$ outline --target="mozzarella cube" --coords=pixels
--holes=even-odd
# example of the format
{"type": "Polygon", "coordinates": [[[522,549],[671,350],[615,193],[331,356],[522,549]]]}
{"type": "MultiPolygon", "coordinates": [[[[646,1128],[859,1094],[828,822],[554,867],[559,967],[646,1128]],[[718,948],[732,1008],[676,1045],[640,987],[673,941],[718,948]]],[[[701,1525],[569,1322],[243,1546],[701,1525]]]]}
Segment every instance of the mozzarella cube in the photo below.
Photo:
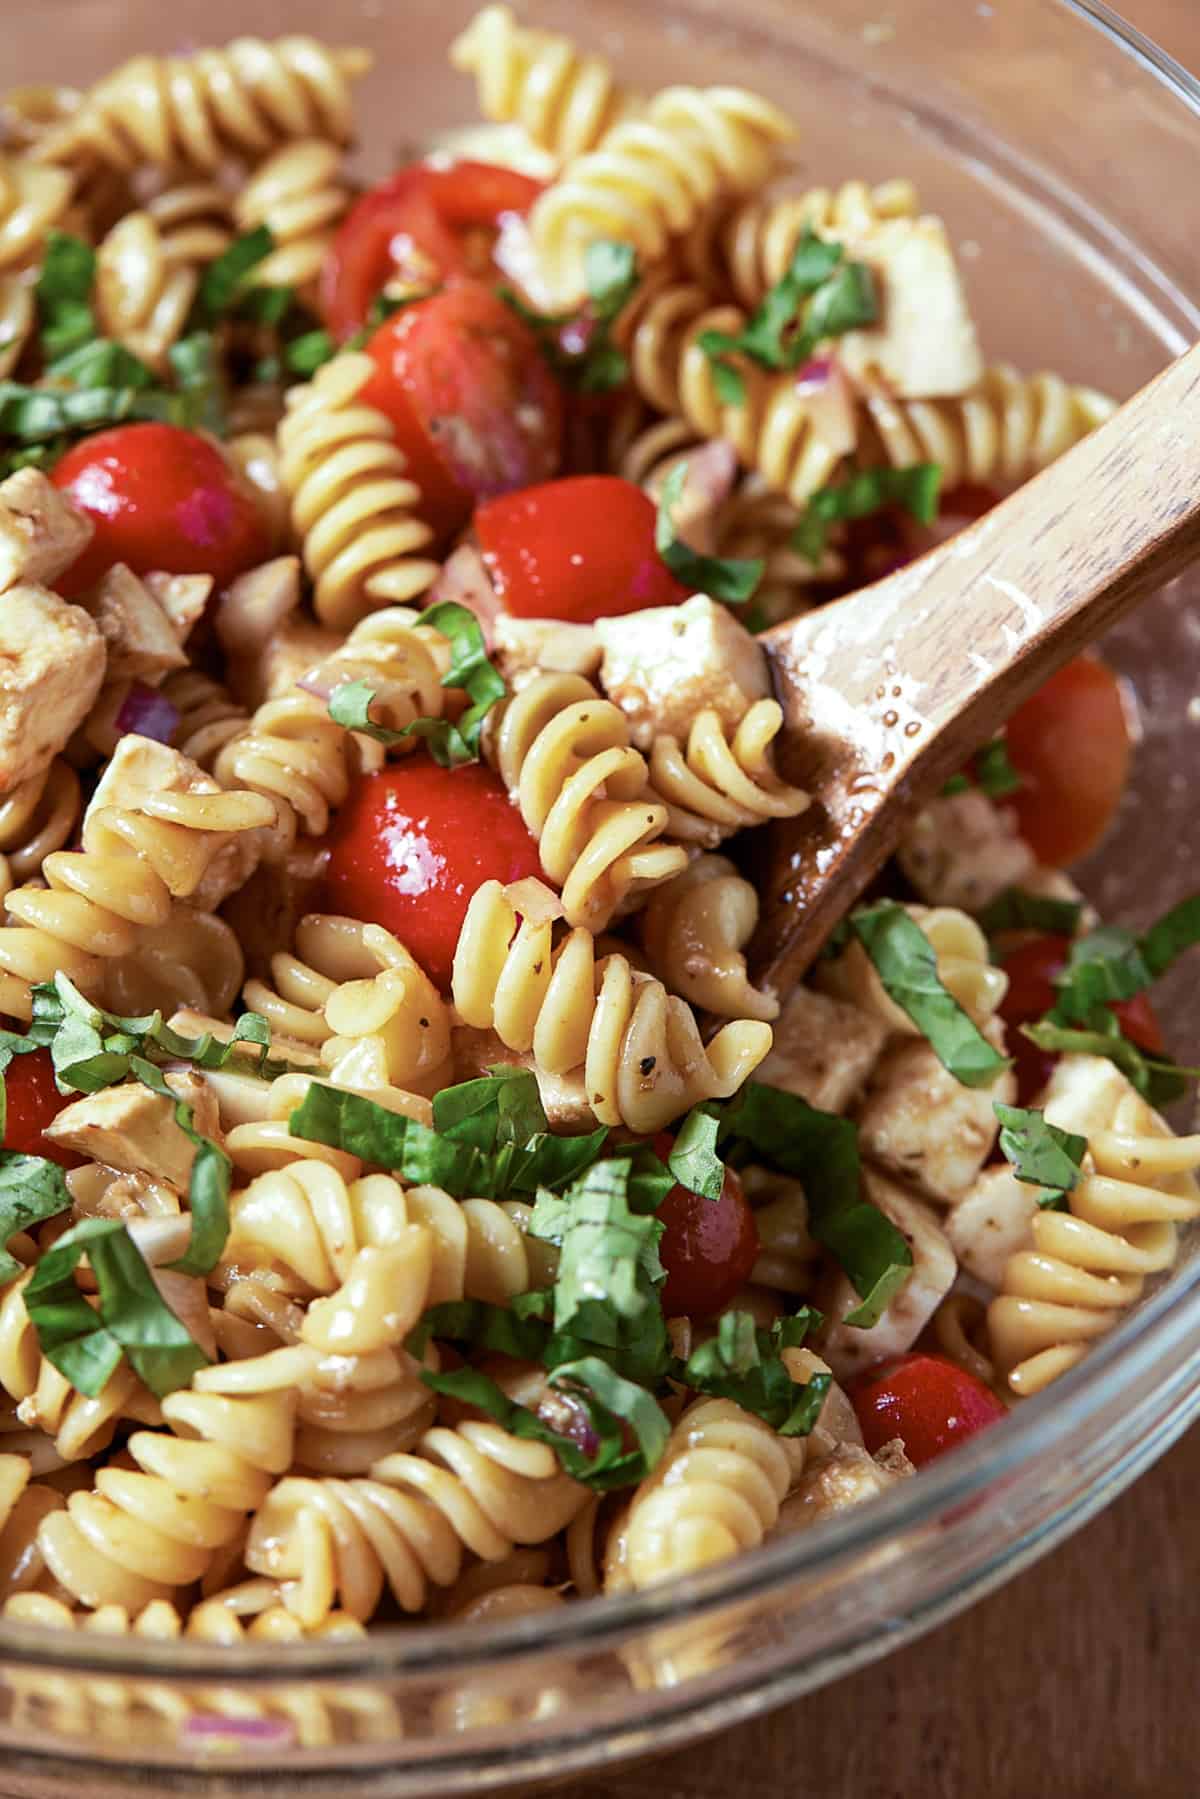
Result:
{"type": "Polygon", "coordinates": [[[188,659],[171,620],[148,586],[124,564],[112,565],[90,593],[81,597],[80,603],[98,625],[107,647],[107,681],[112,682],[139,680],[154,684],[169,671],[187,666],[188,659]]]}
{"type": "Polygon", "coordinates": [[[105,676],[105,650],[100,631],[88,614],[42,587],[25,583],[11,588],[0,599],[0,794],[42,773],[87,716],[105,676]]]}
{"type": "MultiPolygon", "coordinates": [[[[861,1154],[941,1204],[953,1205],[963,1198],[988,1157],[999,1130],[993,1102],[1013,1103],[1016,1095],[1016,1077],[1007,1069],[986,1087],[966,1087],[944,1068],[926,1038],[895,1039],[874,1068],[858,1118],[861,1154]]],[[[983,1033],[998,1049],[1003,1047],[1003,1028],[999,1020],[991,1020],[983,1033]]]]}
{"type": "Polygon", "coordinates": [[[886,220],[846,247],[849,257],[867,263],[876,277],[881,313],[876,325],[846,334],[837,340],[837,357],[856,379],[866,382],[882,380],[899,399],[965,395],[983,380],[984,364],[960,273],[943,223],[935,217],[886,220]]]}
{"type": "Polygon", "coordinates": [[[955,1255],[932,1208],[895,1183],[867,1168],[862,1175],[863,1196],[889,1218],[908,1242],[912,1253],[912,1269],[876,1324],[868,1330],[842,1322],[862,1301],[845,1274],[834,1270],[816,1294],[815,1303],[826,1316],[816,1346],[839,1380],[846,1380],[878,1362],[909,1350],[954,1282],[957,1269],[955,1255]]]}
{"type": "Polygon", "coordinates": [[[21,582],[50,584],[73,563],[90,542],[94,529],[91,519],[75,507],[40,470],[25,467],[0,482],[0,593],[21,582]]]}
{"type": "Polygon", "coordinates": [[[774,1024],[774,1046],[758,1071],[757,1079],[797,1095],[819,1110],[844,1114],[859,1095],[887,1040],[885,1024],[851,1004],[801,985],[790,994],[774,1024]]]}
{"type": "Polygon", "coordinates": [[[596,622],[595,630],[604,652],[600,684],[629,720],[631,741],[640,749],[649,749],[657,736],[667,734],[685,741],[695,716],[704,709],[715,709],[725,729],[737,727],[752,703],[770,695],[769,671],[764,650],[727,607],[699,593],[680,605],[656,608],[596,622]]]}

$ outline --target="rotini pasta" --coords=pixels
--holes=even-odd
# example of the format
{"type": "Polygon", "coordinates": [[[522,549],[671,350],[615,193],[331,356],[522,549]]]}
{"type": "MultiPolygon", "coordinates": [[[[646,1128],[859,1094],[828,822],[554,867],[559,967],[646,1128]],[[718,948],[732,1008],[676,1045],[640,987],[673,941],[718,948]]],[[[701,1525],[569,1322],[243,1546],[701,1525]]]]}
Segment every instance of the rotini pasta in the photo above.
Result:
{"type": "Polygon", "coordinates": [[[74,832],[82,806],[80,784],[74,770],[61,758],[56,758],[45,772],[22,783],[0,798],[0,850],[4,892],[39,875],[46,856],[62,848],[74,832]]]}
{"type": "Polygon", "coordinates": [[[38,256],[50,231],[61,224],[71,203],[74,185],[70,174],[63,170],[41,167],[26,158],[0,154],[0,271],[15,268],[34,260],[38,256]]]}
{"type": "Polygon", "coordinates": [[[486,5],[450,47],[452,66],[475,77],[481,113],[489,120],[518,123],[533,142],[564,162],[593,150],[634,105],[605,59],[581,52],[567,37],[518,26],[508,5],[486,5]]]}
{"type": "MultiPolygon", "coordinates": [[[[964,913],[953,908],[910,905],[905,909],[919,926],[935,951],[939,981],[977,1024],[983,1025],[995,1015],[1008,989],[1008,976],[991,962],[986,937],[978,925],[964,913]]],[[[887,994],[863,946],[853,939],[839,956],[822,964],[816,982],[825,992],[835,995],[884,1022],[890,1032],[920,1035],[916,1025],[887,994]]]]}
{"type": "Polygon", "coordinates": [[[641,915],[640,934],[652,966],[671,990],[698,1008],[726,1017],[770,1020],[778,1015],[779,1003],[774,993],[754,988],[749,978],[744,951],[758,922],[758,900],[753,885],[738,875],[732,863],[720,856],[700,855],[670,883],[652,893],[641,915]]]}
{"type": "Polygon", "coordinates": [[[198,288],[201,268],[227,248],[231,240],[229,203],[222,189],[214,183],[182,183],[166,188],[141,211],[128,212],[107,232],[96,252],[96,310],[106,335],[119,340],[151,366],[162,367],[168,349],[183,332],[198,288]]]}
{"type": "Polygon", "coordinates": [[[257,278],[264,284],[311,289],[330,247],[336,227],[349,204],[351,195],[341,176],[341,156],[337,144],[321,137],[288,144],[259,166],[236,197],[233,214],[240,230],[249,231],[264,224],[271,230],[275,247],[257,269],[257,278]]]}
{"type": "Polygon", "coordinates": [[[650,758],[651,792],[667,804],[667,835],[686,844],[712,848],[736,830],[771,819],[798,817],[809,805],[809,795],[781,780],[773,765],[772,747],[782,725],[782,710],[773,699],[755,702],[732,734],[725,732],[716,711],[703,711],[694,720],[685,745],[666,734],[655,739],[650,758]]]}

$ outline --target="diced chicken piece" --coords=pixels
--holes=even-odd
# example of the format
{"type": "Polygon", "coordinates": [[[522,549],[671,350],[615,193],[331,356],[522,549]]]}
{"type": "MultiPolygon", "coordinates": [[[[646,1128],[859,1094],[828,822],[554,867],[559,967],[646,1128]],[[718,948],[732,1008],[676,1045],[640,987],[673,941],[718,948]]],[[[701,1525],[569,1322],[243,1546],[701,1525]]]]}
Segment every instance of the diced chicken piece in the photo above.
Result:
{"type": "MultiPolygon", "coordinates": [[[[131,732],[121,738],[96,787],[84,820],[105,807],[139,809],[148,799],[164,794],[220,794],[223,790],[211,776],[179,751],[131,732]]],[[[206,865],[198,885],[185,894],[189,904],[200,910],[213,911],[246,883],[262,856],[263,831],[253,830],[222,834],[206,833],[206,865]]]]}
{"type": "Polygon", "coordinates": [[[171,670],[187,666],[188,659],[171,620],[148,586],[123,563],[111,566],[90,593],[81,597],[80,603],[98,625],[107,647],[107,681],[114,682],[141,680],[153,684],[171,670]]]}
{"type": "MultiPolygon", "coordinates": [[[[810,1467],[832,1455],[840,1445],[847,1443],[863,1447],[863,1436],[852,1402],[837,1381],[832,1381],[815,1425],[807,1438],[805,1465],[810,1467]]],[[[827,1363],[811,1349],[803,1347],[784,1349],[782,1359],[792,1380],[804,1386],[816,1375],[831,1373],[827,1363]]]]}
{"type": "Polygon", "coordinates": [[[229,685],[236,698],[253,710],[266,701],[289,693],[298,681],[339,650],[344,640],[307,617],[293,617],[286,620],[272,636],[255,653],[231,659],[227,669],[229,685]]]}
{"type": "MultiPolygon", "coordinates": [[[[861,1153],[935,1201],[951,1206],[963,1198],[987,1159],[999,1130],[993,1102],[1014,1103],[1017,1079],[1009,1069],[986,1087],[966,1087],[945,1069],[924,1037],[895,1040],[874,1068],[858,1118],[861,1153]]],[[[993,1018],[982,1033],[999,1049],[1003,1049],[1003,1025],[993,1018]]]]}
{"type": "Polygon", "coordinates": [[[875,1363],[909,1350],[954,1282],[957,1260],[932,1207],[873,1170],[863,1169],[863,1196],[895,1224],[912,1251],[912,1269],[876,1324],[867,1330],[842,1322],[860,1303],[860,1298],[843,1272],[833,1271],[816,1295],[815,1303],[827,1318],[816,1345],[839,1379],[846,1380],[875,1363]]]}
{"type": "Polygon", "coordinates": [[[145,584],[170,621],[177,640],[181,644],[186,642],[192,630],[203,614],[214,585],[212,578],[206,575],[180,575],[159,571],[151,571],[144,576],[145,584]]]}
{"type": "Polygon", "coordinates": [[[85,719],[99,691],[105,672],[105,647],[97,625],[80,607],[67,603],[43,587],[23,584],[9,589],[0,603],[0,794],[41,773],[85,719]]]}
{"type": "Polygon", "coordinates": [[[0,484],[0,593],[20,583],[50,584],[74,562],[90,541],[94,530],[92,522],[39,470],[27,468],[16,471],[0,484]]]}
{"type": "Polygon", "coordinates": [[[685,739],[696,715],[705,708],[714,709],[727,730],[739,724],[752,703],[770,695],[769,673],[763,649],[727,607],[700,593],[678,606],[656,608],[596,622],[595,629],[604,651],[601,685],[629,720],[631,740],[645,751],[661,733],[685,739]]]}
{"type": "MultiPolygon", "coordinates": [[[[1121,1071],[1105,1058],[1073,1054],[1060,1058],[1038,1101],[1048,1121],[1062,1129],[1091,1138],[1098,1132],[1112,1132],[1125,1136],[1171,1139],[1175,1135],[1167,1121],[1140,1095],[1121,1071]]],[[[1200,1198],[1200,1181],[1191,1172],[1167,1173],[1131,1167],[1125,1177],[1145,1182],[1163,1192],[1191,1199],[1200,1198]]]]}
{"type": "Polygon", "coordinates": [[[848,333],[838,340],[838,357],[857,380],[882,379],[896,396],[908,399],[962,395],[983,379],[984,365],[963,284],[945,228],[937,217],[887,220],[847,247],[849,256],[867,263],[876,275],[881,315],[874,327],[848,333]]]}
{"type": "Polygon", "coordinates": [[[1010,887],[1027,888],[1036,868],[1034,853],[1018,834],[1013,811],[999,807],[978,788],[964,793],[937,797],[917,815],[898,847],[897,858],[904,873],[922,899],[931,905],[955,907],[977,914],[1010,887]]]}
{"type": "Polygon", "coordinates": [[[1008,1165],[984,1169],[966,1196],[945,1219],[945,1230],[954,1252],[965,1270],[994,1290],[1000,1289],[1006,1264],[1011,1256],[1031,1243],[1031,1223],[1037,1211],[1037,1187],[1019,1180],[1008,1165]]]}
{"type": "MultiPolygon", "coordinates": [[[[144,1173],[185,1193],[197,1150],[175,1121],[173,1103],[138,1083],[130,1082],[86,1096],[63,1109],[45,1131],[54,1142],[122,1171],[144,1173]]],[[[216,1100],[200,1077],[188,1071],[164,1076],[172,1091],[194,1108],[195,1125],[200,1134],[220,1141],[216,1100]]]]}
{"type": "Polygon", "coordinates": [[[875,1498],[915,1472],[898,1438],[887,1444],[873,1457],[858,1444],[843,1443],[828,1458],[808,1464],[794,1490],[783,1503],[772,1537],[807,1529],[850,1507],[875,1498]]]}
{"type": "Polygon", "coordinates": [[[549,619],[528,619],[502,615],[496,621],[494,636],[495,651],[503,674],[510,683],[526,671],[573,673],[591,677],[598,671],[603,652],[594,627],[549,619]]]}
{"type": "Polygon", "coordinates": [[[215,626],[218,640],[226,655],[233,660],[255,657],[299,606],[301,596],[300,565],[296,556],[281,556],[248,571],[234,580],[216,608],[215,626]]]}
{"type": "Polygon", "coordinates": [[[800,1096],[811,1105],[823,1111],[845,1113],[856,1100],[885,1045],[888,1031],[882,1022],[850,1004],[801,985],[790,994],[774,1024],[774,1046],[757,1073],[758,1080],[800,1096]]]}

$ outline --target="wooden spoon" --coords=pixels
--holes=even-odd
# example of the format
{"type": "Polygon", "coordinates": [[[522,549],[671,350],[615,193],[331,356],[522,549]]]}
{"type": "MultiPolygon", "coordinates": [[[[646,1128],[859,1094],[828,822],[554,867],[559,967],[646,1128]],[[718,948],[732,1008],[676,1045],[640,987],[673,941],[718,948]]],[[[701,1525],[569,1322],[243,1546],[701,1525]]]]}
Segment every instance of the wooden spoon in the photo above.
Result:
{"type": "Polygon", "coordinates": [[[815,796],[804,816],[772,825],[766,849],[761,918],[750,956],[757,973],[783,992],[801,976],[829,934],[894,850],[909,819],[1049,675],[1200,553],[1200,352],[1198,345],[1165,370],[1114,416],[1051,467],[960,534],[867,589],[768,631],[763,638],[785,716],[783,772],[815,796]]]}

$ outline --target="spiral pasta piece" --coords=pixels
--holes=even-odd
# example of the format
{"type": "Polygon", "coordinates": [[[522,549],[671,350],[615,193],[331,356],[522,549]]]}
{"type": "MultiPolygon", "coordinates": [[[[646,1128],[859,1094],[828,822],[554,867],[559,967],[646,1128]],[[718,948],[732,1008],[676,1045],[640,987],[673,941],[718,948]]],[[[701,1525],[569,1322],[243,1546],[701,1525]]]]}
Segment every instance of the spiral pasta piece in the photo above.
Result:
{"type": "Polygon", "coordinates": [[[64,170],[41,167],[27,158],[0,153],[0,270],[9,270],[28,263],[38,256],[50,231],[62,224],[72,201],[74,185],[71,175],[64,170]]]}
{"type": "Polygon", "coordinates": [[[34,334],[37,321],[34,283],[29,270],[5,273],[0,271],[0,379],[7,379],[16,370],[26,346],[34,334]]]}
{"type": "Polygon", "coordinates": [[[406,464],[386,415],[358,399],[375,370],[368,356],[345,351],[323,367],[310,383],[292,390],[278,435],[283,483],[291,499],[293,526],[302,546],[304,565],[314,583],[313,605],[320,620],[336,629],[347,629],[378,606],[412,600],[432,585],[441,565],[420,554],[432,541],[432,531],[416,516],[422,500],[419,487],[404,475],[406,464]]]}
{"type": "Polygon", "coordinates": [[[737,306],[714,303],[708,291],[697,283],[684,283],[668,273],[644,283],[618,319],[613,335],[629,357],[632,382],[644,399],[663,413],[679,416],[700,439],[719,437],[731,443],[743,467],[758,474],[768,488],[786,494],[795,506],[803,506],[814,491],[828,484],[852,444],[822,434],[822,416],[789,370],[775,376],[747,359],[736,359],[743,392],[735,404],[724,400],[719,392],[712,359],[699,341],[709,330],[736,336],[746,327],[747,314],[737,306]]]}
{"type": "Polygon", "coordinates": [[[96,254],[95,305],[104,334],[118,340],[152,366],[162,368],[170,346],[182,335],[198,289],[202,267],[228,247],[231,237],[229,200],[217,184],[193,182],[168,187],[142,210],[126,212],[102,239],[96,254]]]}
{"type": "Polygon", "coordinates": [[[180,1005],[220,1017],[229,1011],[242,985],[246,965],[237,935],[224,918],[188,905],[176,905],[163,925],[139,932],[135,945],[127,954],[107,960],[102,968],[100,996],[105,1007],[124,1015],[142,1015],[157,1009],[168,1011],[180,1005]]]}
{"type": "Polygon", "coordinates": [[[753,196],[721,212],[706,214],[678,246],[678,257],[689,278],[703,285],[711,295],[730,297],[747,310],[755,310],[769,290],[785,275],[806,228],[836,239],[863,239],[883,221],[916,217],[919,209],[916,191],[908,179],[895,179],[873,186],[860,180],[849,180],[836,189],[816,188],[797,194],[753,196]]]}
{"type": "Polygon", "coordinates": [[[686,746],[666,734],[655,739],[650,756],[651,792],[668,806],[667,835],[684,843],[712,847],[739,829],[771,819],[797,817],[809,806],[809,795],[781,780],[773,765],[772,746],[783,724],[782,710],[774,700],[754,701],[730,738],[715,710],[704,710],[693,720],[686,746]]]}
{"type": "Polygon", "coordinates": [[[686,852],[660,842],[667,825],[667,809],[648,789],[646,759],[630,745],[628,724],[618,707],[601,697],[592,683],[582,676],[546,674],[535,677],[504,705],[494,729],[491,756],[538,844],[543,870],[560,889],[567,922],[599,932],[628,901],[678,874],[686,863],[686,852]]]}
{"type": "MultiPolygon", "coordinates": [[[[963,911],[949,907],[930,908],[912,904],[904,908],[918,925],[935,951],[939,981],[981,1028],[995,1016],[1008,990],[1008,976],[991,962],[987,939],[978,924],[963,911]]],[[[893,1034],[920,1035],[919,1028],[888,995],[863,945],[853,938],[838,957],[823,961],[814,977],[816,986],[882,1021],[893,1034]]]]}
{"type": "Polygon", "coordinates": [[[1031,1246],[1017,1251],[1006,1263],[999,1294],[988,1307],[987,1332],[995,1367],[1018,1397],[1037,1393],[1082,1359],[1092,1341],[1112,1328],[1141,1295],[1147,1277],[1171,1268],[1178,1253],[1178,1227],[1200,1217],[1200,1137],[1178,1138],[1112,1064],[1069,1055],[1059,1065],[1045,1097],[1046,1115],[1060,1128],[1086,1133],[1089,1147],[1078,1183],[1067,1197],[1068,1211],[1037,1210],[1030,1219],[1031,1246]]]}
{"type": "Polygon", "coordinates": [[[42,863],[43,886],[26,885],[9,892],[4,903],[10,922],[0,932],[0,968],[9,979],[3,981],[5,1009],[19,1017],[30,1017],[29,988],[63,970],[86,991],[94,992],[108,961],[134,957],[144,932],[159,930],[172,922],[173,901],[195,893],[216,853],[237,833],[261,828],[274,818],[274,808],[255,794],[164,793],[146,798],[137,809],[117,806],[90,808],[83,822],[82,851],[54,851],[42,863]]]}
{"type": "Polygon", "coordinates": [[[779,1013],[779,1001],[773,992],[757,990],[750,981],[744,951],[757,925],[759,908],[756,891],[725,857],[701,855],[670,883],[651,894],[640,918],[640,936],[652,967],[670,989],[694,1006],[725,1017],[772,1021],[779,1013]]]}
{"type": "Polygon", "coordinates": [[[643,260],[650,263],[663,255],[673,235],[688,233],[704,210],[725,195],[749,192],[761,185],[772,171],[779,146],[794,134],[786,116],[764,99],[737,88],[698,89],[680,86],[661,90],[641,114],[616,125],[592,151],[569,162],[560,177],[535,201],[528,222],[540,270],[556,303],[569,306],[585,296],[584,256],[588,244],[605,236],[632,243],[643,260]]]}
{"type": "Polygon", "coordinates": [[[61,758],[56,758],[46,770],[0,797],[0,869],[5,891],[38,875],[47,856],[62,847],[73,835],[82,807],[80,784],[74,770],[61,758]]]}
{"type": "Polygon", "coordinates": [[[552,1538],[587,1501],[587,1490],[565,1474],[547,1445],[519,1440],[491,1422],[467,1420],[454,1429],[436,1427],[423,1434],[414,1453],[391,1454],[374,1465],[368,1479],[346,1481],[287,1478],[277,1483],[253,1519],[245,1551],[247,1567],[281,1581],[283,1602],[306,1626],[318,1623],[338,1602],[352,1616],[365,1621],[374,1612],[386,1583],[401,1610],[414,1613],[423,1607],[429,1588],[451,1586],[462,1570],[464,1550],[488,1561],[502,1559],[518,1544],[537,1544],[552,1538]]]}
{"type": "Polygon", "coordinates": [[[184,165],[212,174],[229,154],[259,159],[286,141],[321,136],[343,144],[353,137],[351,82],[370,68],[370,54],[360,49],[333,49],[308,36],[292,35],[269,42],[245,35],[220,48],[200,49],[180,57],[135,56],[90,89],[56,129],[44,133],[33,149],[37,160],[50,164],[99,161],[124,170],[148,163],[166,169],[184,165]]]}
{"type": "Polygon", "coordinates": [[[807,1197],[799,1180],[753,1164],[741,1170],[742,1188],[753,1209],[760,1250],[750,1276],[755,1285],[788,1293],[806,1295],[813,1291],[820,1252],[809,1230],[807,1197]]]}
{"type": "Polygon", "coordinates": [[[594,149],[610,129],[628,113],[634,104],[603,57],[584,53],[567,37],[519,26],[507,5],[485,5],[449,48],[453,67],[476,78],[479,106],[485,118],[501,123],[517,123],[532,141],[564,162],[594,149]]]}
{"type": "Polygon", "coordinates": [[[322,138],[310,138],[284,146],[254,171],[234,199],[234,216],[239,230],[245,233],[265,224],[272,233],[276,247],[257,267],[255,277],[260,284],[306,289],[314,283],[331,246],[336,227],[350,204],[351,194],[341,175],[342,156],[336,144],[322,138]]]}
{"type": "Polygon", "coordinates": [[[944,492],[964,482],[1019,484],[1052,463],[1114,413],[1117,402],[1094,389],[1071,384],[1052,372],[1025,376],[1008,365],[989,366],[978,389],[959,398],[935,400],[897,400],[878,390],[867,397],[865,410],[871,429],[861,448],[866,459],[902,467],[929,460],[940,464],[944,492]]]}
{"type": "Polygon", "coordinates": [[[180,715],[171,739],[173,746],[202,768],[211,771],[222,747],[245,728],[249,715],[223,686],[195,667],[171,672],[160,689],[180,715]]]}
{"type": "Polygon", "coordinates": [[[649,1135],[703,1100],[732,1095],[771,1049],[770,1025],[750,1019],[727,1023],[705,1046],[690,1007],[655,979],[635,972],[625,957],[614,953],[597,962],[595,941],[589,931],[577,926],[555,950],[551,922],[520,919],[510,893],[493,880],[477,890],[468,907],[455,955],[452,982],[454,1004],[466,1025],[494,1032],[509,1049],[531,1055],[535,1071],[581,1078],[586,1103],[599,1121],[649,1135]]]}

